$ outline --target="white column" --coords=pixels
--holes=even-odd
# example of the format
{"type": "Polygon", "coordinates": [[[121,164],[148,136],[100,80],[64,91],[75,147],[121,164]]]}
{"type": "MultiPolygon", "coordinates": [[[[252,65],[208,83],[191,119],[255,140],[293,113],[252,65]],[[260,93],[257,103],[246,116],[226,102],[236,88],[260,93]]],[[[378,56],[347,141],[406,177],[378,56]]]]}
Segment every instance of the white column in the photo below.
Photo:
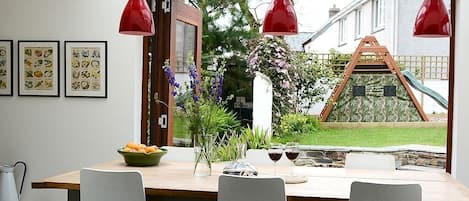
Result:
{"type": "Polygon", "coordinates": [[[455,45],[455,72],[454,103],[453,126],[453,140],[452,173],[454,177],[466,186],[469,186],[469,156],[468,158],[469,150],[469,123],[468,125],[469,117],[469,96],[468,89],[469,81],[468,77],[469,73],[469,66],[467,58],[467,54],[469,51],[469,26],[467,26],[467,20],[469,17],[469,1],[465,0],[455,0],[457,3],[456,16],[456,29],[455,34],[456,38],[455,45]]]}
{"type": "Polygon", "coordinates": [[[253,90],[253,128],[259,128],[265,130],[267,130],[269,134],[271,132],[272,116],[272,99],[273,101],[272,83],[270,79],[265,75],[257,71],[254,79],[253,90]]]}

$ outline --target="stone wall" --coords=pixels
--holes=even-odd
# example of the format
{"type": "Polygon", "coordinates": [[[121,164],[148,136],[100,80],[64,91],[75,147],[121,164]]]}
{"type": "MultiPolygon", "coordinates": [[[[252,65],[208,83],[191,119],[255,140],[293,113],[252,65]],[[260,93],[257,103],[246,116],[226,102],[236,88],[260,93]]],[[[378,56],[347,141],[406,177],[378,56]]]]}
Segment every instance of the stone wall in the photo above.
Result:
{"type": "Polygon", "coordinates": [[[445,149],[441,147],[435,147],[416,145],[410,145],[408,146],[389,147],[381,148],[337,147],[309,146],[301,147],[302,152],[300,156],[296,161],[295,164],[300,166],[329,167],[343,168],[345,163],[345,157],[347,153],[366,153],[387,154],[391,154],[395,156],[397,169],[406,169],[409,167],[426,167],[440,169],[446,169],[446,156],[445,149]]]}

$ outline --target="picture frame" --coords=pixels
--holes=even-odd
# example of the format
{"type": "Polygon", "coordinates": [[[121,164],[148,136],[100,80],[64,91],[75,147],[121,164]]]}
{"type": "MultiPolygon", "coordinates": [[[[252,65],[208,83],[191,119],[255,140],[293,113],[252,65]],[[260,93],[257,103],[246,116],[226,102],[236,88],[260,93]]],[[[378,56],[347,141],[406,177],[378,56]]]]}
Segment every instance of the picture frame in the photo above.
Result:
{"type": "Polygon", "coordinates": [[[107,98],[107,41],[65,41],[65,97],[79,97],[102,98],[107,98]]]}
{"type": "Polygon", "coordinates": [[[13,40],[0,40],[0,96],[12,96],[13,94],[13,40]]]}
{"type": "Polygon", "coordinates": [[[18,40],[18,96],[35,96],[58,97],[60,96],[60,84],[59,80],[60,74],[60,41],[36,41],[18,40]]]}

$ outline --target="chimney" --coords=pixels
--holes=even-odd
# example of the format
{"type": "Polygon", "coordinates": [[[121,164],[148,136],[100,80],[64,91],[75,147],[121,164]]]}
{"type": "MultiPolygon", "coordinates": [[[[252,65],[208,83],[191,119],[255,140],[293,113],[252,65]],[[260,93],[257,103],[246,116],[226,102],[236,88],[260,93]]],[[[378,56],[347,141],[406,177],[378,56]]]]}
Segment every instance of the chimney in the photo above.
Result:
{"type": "Polygon", "coordinates": [[[333,4],[333,7],[329,9],[329,18],[333,17],[335,15],[340,12],[340,8],[337,8],[335,4],[333,4]]]}

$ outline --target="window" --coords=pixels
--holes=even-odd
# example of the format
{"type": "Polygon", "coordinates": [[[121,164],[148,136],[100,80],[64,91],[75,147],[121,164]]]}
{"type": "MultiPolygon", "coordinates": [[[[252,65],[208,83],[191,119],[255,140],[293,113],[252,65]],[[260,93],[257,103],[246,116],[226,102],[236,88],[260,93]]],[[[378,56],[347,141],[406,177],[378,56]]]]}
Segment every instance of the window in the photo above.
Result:
{"type": "Polygon", "coordinates": [[[355,31],[354,36],[355,34],[355,39],[359,39],[361,37],[362,33],[362,13],[361,9],[357,9],[356,11],[355,9],[355,31]]]}
{"type": "Polygon", "coordinates": [[[365,96],[366,94],[365,90],[365,86],[353,86],[352,91],[352,95],[355,96],[365,96]]]}
{"type": "Polygon", "coordinates": [[[380,30],[384,28],[384,17],[385,19],[384,13],[385,1],[383,0],[373,0],[373,2],[372,7],[373,5],[373,10],[372,15],[373,13],[372,19],[373,31],[375,32],[380,30]]]}
{"type": "Polygon", "coordinates": [[[347,36],[347,35],[346,18],[343,18],[339,20],[339,46],[346,44],[347,36]]]}
{"type": "Polygon", "coordinates": [[[392,96],[396,96],[396,86],[384,86],[384,96],[388,96],[386,97],[392,96]]]}

